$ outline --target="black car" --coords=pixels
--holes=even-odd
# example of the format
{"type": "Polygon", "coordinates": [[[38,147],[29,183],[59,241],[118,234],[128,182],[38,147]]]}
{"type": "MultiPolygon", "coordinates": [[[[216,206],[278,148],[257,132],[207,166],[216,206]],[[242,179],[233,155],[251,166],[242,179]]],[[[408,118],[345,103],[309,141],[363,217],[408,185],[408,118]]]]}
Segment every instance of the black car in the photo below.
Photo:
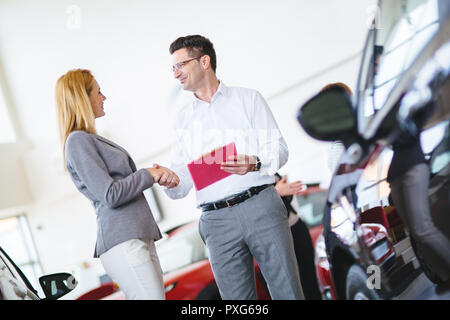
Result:
{"type": "MultiPolygon", "coordinates": [[[[402,1],[380,1],[365,44],[355,95],[352,99],[343,88],[335,87],[323,91],[312,98],[300,108],[297,118],[302,127],[310,136],[323,141],[341,141],[345,147],[331,181],[323,218],[325,246],[335,293],[338,299],[382,299],[423,298],[421,289],[411,290],[411,286],[425,274],[430,281],[439,284],[443,281],[422,254],[395,205],[387,178],[393,155],[392,147],[405,135],[418,137],[428,166],[430,179],[428,191],[430,211],[434,223],[443,234],[450,239],[450,133],[449,129],[450,109],[450,0],[406,0],[402,1]],[[365,230],[372,225],[390,236],[379,241],[370,241],[365,230]]],[[[443,253],[450,252],[450,248],[441,248],[443,253]]]]}

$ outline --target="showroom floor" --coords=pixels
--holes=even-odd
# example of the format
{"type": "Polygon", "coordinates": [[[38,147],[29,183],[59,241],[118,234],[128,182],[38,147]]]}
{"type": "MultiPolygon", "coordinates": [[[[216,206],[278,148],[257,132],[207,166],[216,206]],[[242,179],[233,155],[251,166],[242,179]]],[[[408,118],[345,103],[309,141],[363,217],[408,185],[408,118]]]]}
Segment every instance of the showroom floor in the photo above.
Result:
{"type": "Polygon", "coordinates": [[[398,296],[393,299],[396,300],[401,300],[405,299],[418,300],[450,300],[450,288],[444,292],[436,293],[436,285],[429,280],[424,273],[418,276],[404,292],[398,296]]]}

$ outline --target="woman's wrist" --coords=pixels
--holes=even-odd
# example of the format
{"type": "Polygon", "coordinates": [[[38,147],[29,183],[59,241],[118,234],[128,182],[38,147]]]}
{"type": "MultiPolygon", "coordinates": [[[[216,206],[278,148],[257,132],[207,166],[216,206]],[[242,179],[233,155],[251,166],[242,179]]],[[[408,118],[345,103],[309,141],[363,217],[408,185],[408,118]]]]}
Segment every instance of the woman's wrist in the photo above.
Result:
{"type": "Polygon", "coordinates": [[[152,177],[155,181],[156,180],[157,170],[158,169],[152,168],[146,168],[146,169],[152,177]]]}

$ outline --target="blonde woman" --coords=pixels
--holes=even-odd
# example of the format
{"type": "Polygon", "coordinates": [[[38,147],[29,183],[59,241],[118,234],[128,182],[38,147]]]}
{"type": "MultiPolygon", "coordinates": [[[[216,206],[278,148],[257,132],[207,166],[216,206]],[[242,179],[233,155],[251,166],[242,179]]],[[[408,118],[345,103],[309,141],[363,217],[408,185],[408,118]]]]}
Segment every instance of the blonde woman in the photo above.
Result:
{"type": "Polygon", "coordinates": [[[101,92],[97,82],[89,70],[77,69],[68,72],[58,79],[55,92],[60,137],[63,147],[63,154],[65,165],[77,189],[92,202],[97,218],[97,238],[94,257],[100,259],[108,275],[115,280],[128,299],[165,299],[162,273],[154,242],[162,237],[143,194],[144,190],[151,187],[155,183],[171,188],[178,185],[179,179],[173,172],[165,167],[137,169],[128,152],[113,142],[96,134],[95,119],[105,115],[103,104],[106,98],[101,92]]]}

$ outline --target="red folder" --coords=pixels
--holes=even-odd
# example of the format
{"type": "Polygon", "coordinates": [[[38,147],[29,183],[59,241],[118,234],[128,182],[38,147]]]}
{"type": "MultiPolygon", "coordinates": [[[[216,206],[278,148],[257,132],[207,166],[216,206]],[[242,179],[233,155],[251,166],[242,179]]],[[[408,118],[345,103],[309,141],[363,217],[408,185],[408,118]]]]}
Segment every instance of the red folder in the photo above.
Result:
{"type": "Polygon", "coordinates": [[[187,165],[188,169],[190,173],[196,190],[200,190],[210,185],[231,175],[231,173],[228,173],[220,169],[222,162],[226,162],[227,157],[237,154],[235,144],[234,142],[229,144],[222,147],[218,148],[207,154],[193,161],[187,165]]]}

